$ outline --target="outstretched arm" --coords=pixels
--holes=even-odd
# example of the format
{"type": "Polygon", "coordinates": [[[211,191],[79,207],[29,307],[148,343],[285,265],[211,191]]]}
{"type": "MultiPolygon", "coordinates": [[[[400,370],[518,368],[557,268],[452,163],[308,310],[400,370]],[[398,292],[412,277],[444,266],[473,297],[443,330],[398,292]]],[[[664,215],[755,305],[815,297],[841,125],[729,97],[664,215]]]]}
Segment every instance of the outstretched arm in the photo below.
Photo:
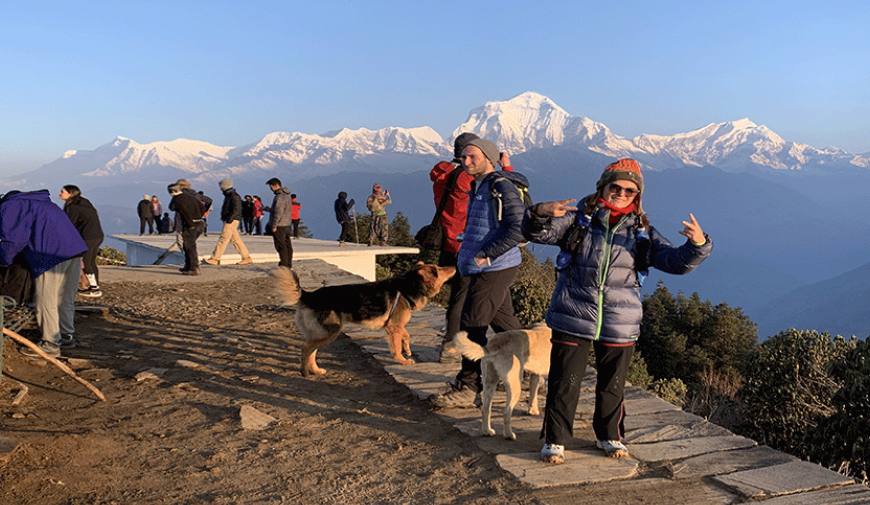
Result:
{"type": "Polygon", "coordinates": [[[693,214],[690,214],[690,221],[682,221],[684,228],[679,234],[686,236],[688,240],[681,246],[675,247],[662,235],[654,228],[650,228],[650,239],[651,243],[650,260],[652,266],[667,273],[676,274],[684,274],[693,270],[711,254],[713,246],[711,240],[703,231],[693,214]]]}
{"type": "Polygon", "coordinates": [[[526,210],[522,225],[522,233],[527,240],[537,243],[551,245],[556,245],[562,238],[576,217],[577,207],[570,204],[576,199],[566,199],[564,200],[552,201],[539,203],[526,210]]]}

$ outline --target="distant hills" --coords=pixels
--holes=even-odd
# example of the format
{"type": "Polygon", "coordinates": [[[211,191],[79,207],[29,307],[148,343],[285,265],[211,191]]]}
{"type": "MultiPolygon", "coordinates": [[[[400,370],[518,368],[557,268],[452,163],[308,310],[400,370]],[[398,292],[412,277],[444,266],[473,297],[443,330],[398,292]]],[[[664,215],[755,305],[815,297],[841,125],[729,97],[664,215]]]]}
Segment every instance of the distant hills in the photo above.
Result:
{"type": "MultiPolygon", "coordinates": [[[[865,264],[870,235],[870,154],[853,154],[837,148],[819,148],[785,140],[770,129],[746,119],[714,123],[681,134],[622,137],[603,124],[586,117],[571,115],[548,97],[530,91],[504,101],[489,102],[472,110],[452,135],[468,130],[490,139],[512,155],[514,167],[529,176],[533,199],[579,197],[591,192],[603,166],[617,157],[636,157],[644,165],[647,190],[644,205],[653,222],[666,236],[677,242],[680,221],[692,210],[715,241],[714,255],[700,270],[684,278],[655,273],[651,282],[662,279],[673,289],[699,292],[706,297],[742,307],[760,323],[762,337],[784,327],[840,328],[863,335],[870,334],[870,311],[865,311],[859,283],[845,283],[835,291],[838,277],[865,264]],[[833,297],[851,322],[847,325],[831,325],[835,312],[829,302],[833,297]]],[[[213,196],[219,196],[216,180],[231,175],[239,191],[271,198],[263,182],[271,176],[280,176],[303,201],[303,219],[318,237],[338,235],[331,208],[337,192],[344,189],[359,202],[357,211],[364,210],[363,201],[375,180],[391,190],[395,203],[389,211],[406,213],[416,228],[429,220],[434,209],[428,171],[437,160],[452,157],[452,142],[426,127],[345,130],[320,134],[275,131],[250,144],[236,147],[184,139],[143,144],[122,136],[92,150],[76,149],[34,171],[0,181],[0,190],[51,188],[53,195],[62,184],[78,184],[99,209],[107,232],[135,229],[135,205],[143,193],[165,196],[167,183],[184,176],[213,196]]],[[[550,254],[546,248],[537,247],[538,254],[550,254]]]]}

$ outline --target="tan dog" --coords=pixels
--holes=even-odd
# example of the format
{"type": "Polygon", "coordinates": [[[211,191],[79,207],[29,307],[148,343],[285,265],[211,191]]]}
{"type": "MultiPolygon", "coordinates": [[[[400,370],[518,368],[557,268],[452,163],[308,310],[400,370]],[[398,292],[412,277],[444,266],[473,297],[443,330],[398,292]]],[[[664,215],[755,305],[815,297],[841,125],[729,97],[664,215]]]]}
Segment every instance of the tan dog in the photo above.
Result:
{"type": "Polygon", "coordinates": [[[466,358],[474,361],[481,360],[482,380],[483,385],[481,410],[482,416],[481,433],[486,436],[494,436],[495,432],[491,426],[491,410],[493,395],[500,380],[504,382],[507,400],[504,410],[504,423],[503,434],[506,439],[515,440],[517,436],[512,432],[511,423],[512,411],[520,399],[523,369],[530,373],[530,384],[529,415],[540,415],[537,403],[537,397],[542,377],[547,375],[549,371],[551,347],[551,329],[544,324],[540,323],[531,329],[513,330],[499,333],[489,338],[486,348],[469,340],[466,332],[460,332],[455,335],[451,345],[466,358]]]}
{"type": "Polygon", "coordinates": [[[273,271],[279,292],[289,305],[298,305],[295,321],[304,341],[302,351],[302,372],[305,377],[311,374],[322,375],[327,372],[316,364],[317,350],[333,341],[340,333],[346,323],[355,323],[371,329],[385,328],[392,356],[400,363],[406,365],[415,363],[410,358],[410,336],[405,328],[413,311],[423,308],[429,301],[455,273],[455,267],[440,267],[419,262],[416,267],[401,275],[374,282],[323,287],[310,292],[301,289],[297,276],[291,269],[279,268],[273,271]]]}

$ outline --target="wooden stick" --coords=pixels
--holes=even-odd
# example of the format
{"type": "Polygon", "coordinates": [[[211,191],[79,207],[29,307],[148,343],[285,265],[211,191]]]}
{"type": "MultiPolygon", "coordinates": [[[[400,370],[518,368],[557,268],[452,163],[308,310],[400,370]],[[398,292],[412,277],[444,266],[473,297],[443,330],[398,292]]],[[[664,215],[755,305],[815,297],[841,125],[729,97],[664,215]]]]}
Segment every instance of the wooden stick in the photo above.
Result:
{"type": "Polygon", "coordinates": [[[35,344],[15,332],[3,327],[2,333],[11,338],[20,344],[29,348],[41,357],[58,368],[78,382],[83,385],[96,395],[101,401],[106,401],[106,398],[100,390],[84,379],[80,377],[71,369],[66,365],[55,358],[48,355],[35,344]]]}

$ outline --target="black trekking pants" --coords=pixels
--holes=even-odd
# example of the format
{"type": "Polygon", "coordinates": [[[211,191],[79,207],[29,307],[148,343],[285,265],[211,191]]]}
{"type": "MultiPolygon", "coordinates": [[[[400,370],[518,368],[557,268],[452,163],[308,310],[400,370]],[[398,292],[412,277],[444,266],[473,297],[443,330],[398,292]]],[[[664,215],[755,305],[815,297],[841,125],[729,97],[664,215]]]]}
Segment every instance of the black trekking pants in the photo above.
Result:
{"type": "MultiPolygon", "coordinates": [[[[552,347],[544,423],[541,435],[547,443],[565,445],[573,435],[573,426],[582,380],[586,372],[587,359],[592,341],[575,337],[553,329],[552,347]]],[[[624,346],[607,345],[597,340],[594,345],[597,373],[593,419],[593,429],[598,440],[621,440],[624,435],[624,394],[625,376],[631,361],[634,345],[624,346]]]]}
{"type": "MultiPolygon", "coordinates": [[[[470,278],[466,276],[462,276],[457,269],[456,274],[451,278],[448,284],[450,291],[446,312],[446,330],[445,339],[450,340],[460,329],[460,322],[463,308],[467,294],[470,282],[470,278]]],[[[457,266],[457,255],[442,250],[439,256],[438,266],[457,266]]]]}
{"type": "Polygon", "coordinates": [[[199,267],[199,262],[196,242],[198,238],[203,231],[204,227],[200,221],[191,226],[182,230],[181,234],[182,242],[182,247],[185,257],[184,270],[189,271],[196,271],[199,267]]]}
{"type": "Polygon", "coordinates": [[[293,249],[291,241],[292,233],[291,226],[278,226],[273,233],[273,242],[276,250],[279,256],[279,266],[284,266],[288,268],[292,268],[292,263],[293,249]]]}
{"type": "MultiPolygon", "coordinates": [[[[486,333],[489,326],[496,332],[518,329],[523,327],[514,314],[510,291],[510,287],[518,274],[518,267],[512,267],[504,270],[485,272],[468,276],[468,288],[460,320],[460,329],[468,332],[469,339],[485,347],[487,341],[486,333]]],[[[478,393],[482,388],[480,361],[472,361],[463,357],[461,368],[455,379],[455,386],[462,388],[467,387],[478,393]]]]}

